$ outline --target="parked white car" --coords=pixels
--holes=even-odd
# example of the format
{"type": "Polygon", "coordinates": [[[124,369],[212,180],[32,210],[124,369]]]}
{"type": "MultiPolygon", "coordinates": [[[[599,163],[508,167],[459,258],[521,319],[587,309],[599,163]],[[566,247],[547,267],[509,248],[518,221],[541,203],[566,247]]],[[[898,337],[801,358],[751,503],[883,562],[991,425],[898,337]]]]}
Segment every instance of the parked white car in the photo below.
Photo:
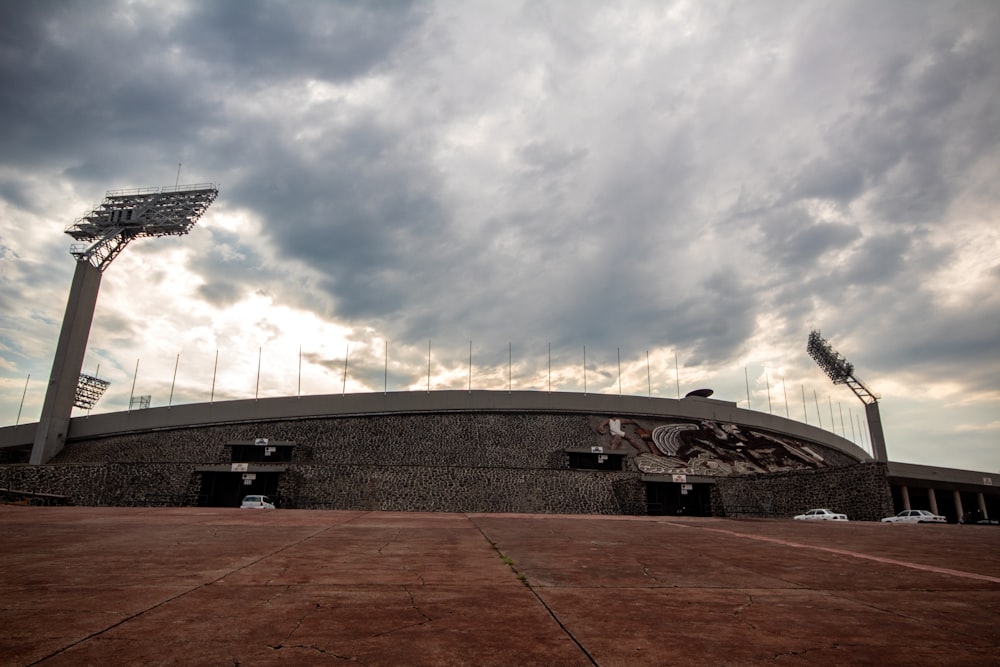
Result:
{"type": "Polygon", "coordinates": [[[813,520],[830,521],[848,521],[848,517],[844,514],[836,513],[829,509],[822,508],[812,509],[803,514],[792,517],[796,520],[805,520],[809,521],[813,520]]]}
{"type": "Polygon", "coordinates": [[[914,510],[905,510],[894,516],[881,519],[881,522],[888,523],[947,523],[946,517],[934,514],[926,510],[914,510]]]}
{"type": "Polygon", "coordinates": [[[249,495],[244,497],[240,508],[263,509],[275,509],[275,505],[267,496],[257,495],[249,495]]]}

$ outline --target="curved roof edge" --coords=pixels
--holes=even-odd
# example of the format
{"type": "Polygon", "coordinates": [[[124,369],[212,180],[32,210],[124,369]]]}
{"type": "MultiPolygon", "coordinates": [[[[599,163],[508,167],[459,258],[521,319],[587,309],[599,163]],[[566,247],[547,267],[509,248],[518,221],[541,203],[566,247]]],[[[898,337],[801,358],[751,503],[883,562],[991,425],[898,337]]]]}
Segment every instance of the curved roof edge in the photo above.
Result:
{"type": "MultiPolygon", "coordinates": [[[[830,447],[860,461],[872,460],[871,456],[852,442],[829,431],[790,419],[739,407],[733,402],[697,397],[677,399],[620,395],[530,391],[458,390],[437,390],[428,392],[411,391],[249,399],[180,405],[76,417],[71,420],[67,441],[127,433],[237,423],[267,422],[294,419],[394,414],[466,412],[582,413],[597,415],[624,415],[643,418],[672,418],[729,422],[830,447]]],[[[32,445],[37,423],[0,428],[0,448],[32,445]]]]}

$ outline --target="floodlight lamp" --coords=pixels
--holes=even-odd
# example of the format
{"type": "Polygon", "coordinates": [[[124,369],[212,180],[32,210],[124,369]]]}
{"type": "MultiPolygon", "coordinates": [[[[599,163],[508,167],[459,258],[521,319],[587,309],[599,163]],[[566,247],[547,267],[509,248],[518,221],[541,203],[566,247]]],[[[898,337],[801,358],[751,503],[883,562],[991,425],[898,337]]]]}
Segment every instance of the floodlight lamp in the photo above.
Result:
{"type": "Polygon", "coordinates": [[[831,345],[821,337],[819,330],[813,330],[809,335],[807,347],[807,352],[835,384],[844,384],[853,376],[854,366],[833,349],[831,345]]]}
{"type": "Polygon", "coordinates": [[[79,377],[74,404],[77,407],[85,409],[92,409],[96,403],[103,395],[111,382],[96,377],[81,373],[79,377]]]}
{"type": "Polygon", "coordinates": [[[82,243],[72,245],[71,252],[79,261],[88,261],[102,272],[133,238],[181,235],[187,234],[219,194],[215,184],[207,183],[190,185],[108,191],[103,202],[66,229],[65,233],[82,243]]]}

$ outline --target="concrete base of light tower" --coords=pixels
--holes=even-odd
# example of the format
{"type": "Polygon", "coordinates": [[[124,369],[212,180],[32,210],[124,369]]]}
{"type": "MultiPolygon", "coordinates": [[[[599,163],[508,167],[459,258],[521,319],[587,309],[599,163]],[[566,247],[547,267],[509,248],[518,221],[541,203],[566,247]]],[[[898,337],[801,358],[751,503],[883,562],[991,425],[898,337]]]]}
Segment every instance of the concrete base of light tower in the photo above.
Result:
{"type": "Polygon", "coordinates": [[[48,386],[30,457],[30,464],[35,465],[46,463],[59,453],[64,447],[95,309],[102,275],[101,271],[86,261],[77,261],[76,267],[48,386]]]}
{"type": "Polygon", "coordinates": [[[888,461],[885,441],[879,409],[877,402],[866,404],[865,408],[872,448],[872,456],[877,461],[888,461]]]}

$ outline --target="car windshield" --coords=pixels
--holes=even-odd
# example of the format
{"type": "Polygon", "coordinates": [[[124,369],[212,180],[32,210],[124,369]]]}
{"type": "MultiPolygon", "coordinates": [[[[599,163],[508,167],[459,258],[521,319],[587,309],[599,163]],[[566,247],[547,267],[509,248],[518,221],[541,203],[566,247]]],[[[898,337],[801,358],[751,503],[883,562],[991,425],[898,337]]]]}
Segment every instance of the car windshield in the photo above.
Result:
{"type": "Polygon", "coordinates": [[[259,502],[261,501],[261,497],[259,496],[248,496],[244,498],[244,502],[259,502]]]}

